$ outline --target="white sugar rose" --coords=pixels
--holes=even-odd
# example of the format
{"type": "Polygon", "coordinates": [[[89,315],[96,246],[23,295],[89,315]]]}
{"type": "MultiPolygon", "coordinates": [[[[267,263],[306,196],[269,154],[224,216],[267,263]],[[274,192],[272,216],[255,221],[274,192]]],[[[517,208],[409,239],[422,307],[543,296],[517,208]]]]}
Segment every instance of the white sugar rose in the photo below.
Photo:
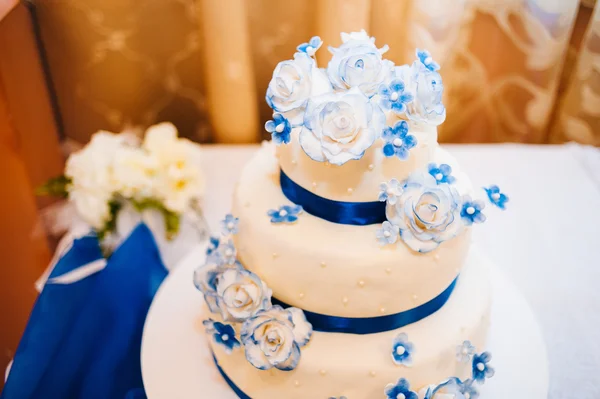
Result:
{"type": "Polygon", "coordinates": [[[414,172],[402,185],[401,194],[396,199],[395,204],[387,203],[386,214],[388,220],[399,228],[401,238],[412,250],[424,253],[434,250],[439,244],[456,236],[461,230],[463,225],[460,218],[460,197],[455,188],[448,184],[438,184],[434,177],[426,172],[414,172]]]}
{"type": "Polygon", "coordinates": [[[285,309],[277,305],[269,309],[261,311],[244,322],[241,329],[241,339],[244,346],[247,360],[255,367],[261,370],[275,368],[286,371],[293,370],[297,365],[300,359],[300,348],[307,344],[312,334],[312,325],[306,321],[304,314],[300,309],[294,308],[285,309]]]}
{"type": "Polygon", "coordinates": [[[379,107],[371,102],[357,87],[350,90],[312,98],[309,102],[305,113],[304,126],[300,133],[299,140],[303,149],[310,158],[318,162],[328,161],[333,164],[341,165],[350,160],[361,158],[367,150],[381,134],[385,124],[385,115],[379,107]]]}
{"type": "Polygon", "coordinates": [[[379,87],[389,76],[393,68],[393,63],[387,60],[383,60],[382,56],[388,49],[387,45],[379,50],[374,43],[374,38],[368,36],[364,30],[360,32],[346,33],[341,34],[343,44],[339,48],[328,47],[333,56],[327,67],[327,73],[330,80],[335,88],[345,90],[354,87],[358,87],[369,97],[373,96],[377,91],[379,87]]]}
{"type": "Polygon", "coordinates": [[[265,99],[274,112],[280,113],[294,126],[298,126],[302,124],[304,110],[309,97],[323,94],[332,91],[331,85],[328,80],[323,70],[317,68],[314,59],[304,53],[299,52],[294,55],[294,59],[280,62],[275,69],[268,87],[265,99]]]}
{"type": "Polygon", "coordinates": [[[272,292],[258,276],[247,270],[240,270],[235,268],[225,270],[218,278],[216,285],[217,305],[220,311],[221,315],[225,321],[242,322],[260,311],[271,307],[271,298],[272,292]]]}
{"type": "Polygon", "coordinates": [[[399,79],[404,83],[405,87],[404,92],[413,96],[413,101],[407,103],[406,115],[412,120],[419,122],[424,122],[433,125],[439,125],[444,122],[446,115],[446,110],[442,102],[443,88],[443,82],[440,74],[427,68],[419,61],[415,61],[411,66],[405,65],[394,68],[393,79],[399,79]]]}

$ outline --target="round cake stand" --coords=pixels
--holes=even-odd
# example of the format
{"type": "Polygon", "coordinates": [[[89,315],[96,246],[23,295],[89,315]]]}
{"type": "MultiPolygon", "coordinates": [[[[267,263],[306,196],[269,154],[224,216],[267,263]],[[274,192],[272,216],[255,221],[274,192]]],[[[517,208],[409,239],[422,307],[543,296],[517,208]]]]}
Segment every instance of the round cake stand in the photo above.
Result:
{"type": "MultiPolygon", "coordinates": [[[[194,269],[203,262],[205,247],[196,247],[166,279],[158,291],[147,317],[144,330],[141,355],[141,364],[144,385],[148,399],[193,399],[200,398],[223,399],[238,399],[219,374],[212,359],[205,336],[202,321],[203,298],[193,285],[192,278],[194,269]]],[[[496,267],[491,272],[494,292],[488,350],[494,354],[492,362],[497,374],[480,388],[481,399],[502,399],[509,398],[546,399],[548,392],[548,366],[545,346],[539,326],[526,300],[518,290],[496,267]]]]}

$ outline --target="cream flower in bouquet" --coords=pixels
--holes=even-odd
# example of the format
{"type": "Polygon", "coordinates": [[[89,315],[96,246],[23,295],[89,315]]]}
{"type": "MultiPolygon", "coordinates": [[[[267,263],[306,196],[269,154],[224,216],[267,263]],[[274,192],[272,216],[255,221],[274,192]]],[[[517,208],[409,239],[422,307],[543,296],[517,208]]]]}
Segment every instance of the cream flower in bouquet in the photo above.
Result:
{"type": "Polygon", "coordinates": [[[197,209],[204,192],[205,179],[201,166],[201,153],[199,145],[188,140],[178,138],[175,126],[170,123],[162,123],[148,128],[142,141],[130,133],[117,134],[103,131],[94,134],[90,142],[78,152],[72,154],[67,161],[65,174],[48,182],[39,192],[67,197],[74,206],[79,217],[93,228],[101,239],[115,231],[118,212],[125,206],[141,212],[150,209],[158,211],[164,217],[166,237],[171,238],[178,234],[181,216],[189,211],[197,209]]]}

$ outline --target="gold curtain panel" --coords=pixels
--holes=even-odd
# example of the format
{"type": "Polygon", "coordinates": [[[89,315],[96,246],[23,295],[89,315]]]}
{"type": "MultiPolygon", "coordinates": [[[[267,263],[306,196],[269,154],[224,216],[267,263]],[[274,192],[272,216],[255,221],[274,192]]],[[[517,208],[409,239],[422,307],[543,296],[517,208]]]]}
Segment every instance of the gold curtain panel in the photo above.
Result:
{"type": "MultiPolygon", "coordinates": [[[[264,94],[273,69],[279,61],[291,58],[296,45],[316,34],[321,35],[326,44],[338,44],[338,32],[365,28],[382,44],[390,44],[389,57],[398,64],[413,60],[415,48],[428,48],[440,62],[446,88],[447,122],[440,128],[440,140],[455,142],[495,142],[510,141],[538,143],[574,140],[593,145],[600,145],[599,116],[600,91],[598,33],[600,26],[599,8],[593,1],[563,0],[242,0],[46,0],[36,2],[38,20],[67,137],[84,143],[98,129],[120,130],[129,125],[148,125],[165,120],[173,121],[184,135],[199,141],[251,142],[265,136],[262,126],[271,114],[264,101],[264,94]]],[[[317,56],[323,67],[330,56],[323,49],[317,56]]]]}

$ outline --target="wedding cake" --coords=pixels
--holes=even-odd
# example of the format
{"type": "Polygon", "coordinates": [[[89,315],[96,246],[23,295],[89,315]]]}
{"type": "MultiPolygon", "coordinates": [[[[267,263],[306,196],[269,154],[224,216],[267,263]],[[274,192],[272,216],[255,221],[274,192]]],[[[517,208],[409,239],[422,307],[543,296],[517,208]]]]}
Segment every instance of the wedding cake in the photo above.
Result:
{"type": "Polygon", "coordinates": [[[277,64],[265,98],[275,113],[265,127],[272,135],[243,170],[233,200],[232,214],[226,216],[219,236],[211,238],[205,264],[194,273],[194,284],[203,293],[208,309],[204,323],[216,366],[232,389],[240,398],[357,399],[408,399],[477,398],[479,386],[495,374],[485,347],[490,318],[491,288],[485,258],[470,245],[473,225],[485,221],[484,207],[504,209],[508,198],[495,186],[479,189],[473,187],[454,159],[437,144],[437,127],[447,116],[442,100],[443,87],[438,65],[427,51],[417,50],[413,64],[397,66],[382,57],[388,46],[380,47],[363,31],[342,35],[342,45],[329,49],[333,56],[326,68],[318,68],[314,55],[323,43],[317,36],[298,47],[293,59],[277,64]]]}

